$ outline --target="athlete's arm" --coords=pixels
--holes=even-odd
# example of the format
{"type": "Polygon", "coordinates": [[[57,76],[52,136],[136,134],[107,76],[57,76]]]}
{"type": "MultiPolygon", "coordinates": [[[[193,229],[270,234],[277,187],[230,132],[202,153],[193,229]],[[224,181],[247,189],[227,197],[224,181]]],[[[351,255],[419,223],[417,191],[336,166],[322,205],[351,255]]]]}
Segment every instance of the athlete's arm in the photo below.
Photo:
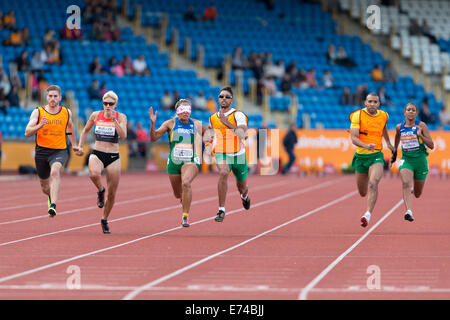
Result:
{"type": "Polygon", "coordinates": [[[69,117],[68,121],[67,128],[66,132],[69,133],[68,137],[72,145],[72,148],[76,153],[79,149],[77,145],[76,136],[74,130],[74,126],[72,120],[72,113],[70,109],[66,109],[68,110],[69,117]]]}
{"type": "Polygon", "coordinates": [[[161,138],[165,133],[170,131],[171,127],[173,127],[173,119],[170,119],[166,121],[156,130],[155,129],[155,124],[152,120],[151,122],[150,131],[150,138],[151,142],[154,142],[161,138]]]}
{"type": "Polygon", "coordinates": [[[127,124],[127,118],[125,114],[119,113],[119,117],[117,120],[113,115],[113,122],[115,126],[117,132],[120,139],[126,139],[127,135],[127,128],[126,130],[127,124]]]}
{"type": "Polygon", "coordinates": [[[417,133],[419,136],[423,141],[428,148],[433,149],[434,149],[434,143],[432,139],[431,135],[427,126],[424,122],[420,122],[419,125],[417,132],[417,133]]]}
{"type": "Polygon", "coordinates": [[[98,111],[94,112],[93,112],[87,122],[80,135],[78,146],[79,149],[81,150],[84,143],[86,139],[88,134],[94,125],[95,124],[95,120],[98,114],[98,111]]]}
{"type": "Polygon", "coordinates": [[[375,143],[374,145],[373,143],[367,144],[363,142],[359,139],[359,128],[351,128],[350,130],[351,136],[351,140],[354,145],[360,147],[367,149],[371,151],[374,151],[375,147],[375,143]]]}
{"type": "Polygon", "coordinates": [[[39,117],[39,110],[35,109],[30,116],[30,118],[29,122],[26,127],[25,131],[25,135],[27,138],[32,136],[36,134],[39,129],[41,129],[44,125],[48,123],[48,119],[44,116],[41,121],[42,122],[38,123],[39,117]]]}
{"type": "Polygon", "coordinates": [[[399,123],[396,127],[396,132],[394,142],[394,149],[397,150],[400,142],[400,129],[401,125],[399,123]]]}
{"type": "Polygon", "coordinates": [[[201,157],[202,153],[202,125],[200,121],[196,120],[194,121],[196,128],[195,142],[196,158],[198,158],[194,160],[198,161],[198,164],[200,164],[201,157]]]}
{"type": "Polygon", "coordinates": [[[394,152],[394,147],[391,143],[388,132],[387,127],[386,125],[383,130],[383,134],[382,132],[383,137],[385,140],[388,147],[391,151],[392,152],[394,152]]]}

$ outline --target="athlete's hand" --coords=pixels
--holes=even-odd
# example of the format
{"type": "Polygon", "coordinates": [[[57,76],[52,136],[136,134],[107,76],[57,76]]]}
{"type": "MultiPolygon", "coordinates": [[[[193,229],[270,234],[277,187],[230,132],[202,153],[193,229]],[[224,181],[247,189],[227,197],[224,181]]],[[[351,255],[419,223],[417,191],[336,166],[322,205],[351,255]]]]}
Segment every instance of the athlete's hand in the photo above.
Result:
{"type": "Polygon", "coordinates": [[[44,115],[43,118],[42,118],[40,123],[39,123],[41,126],[40,125],[41,129],[44,125],[48,124],[48,120],[44,115]]]}
{"type": "Polygon", "coordinates": [[[227,118],[221,110],[219,112],[219,118],[220,120],[223,124],[227,124],[228,123],[228,119],[227,118]]]}
{"type": "Polygon", "coordinates": [[[369,145],[368,143],[368,148],[367,149],[371,151],[374,151],[375,149],[375,144],[374,143],[370,143],[369,145]]]}
{"type": "Polygon", "coordinates": [[[422,137],[423,131],[421,127],[419,125],[417,128],[417,135],[420,137],[422,137]]]}
{"type": "Polygon", "coordinates": [[[154,115],[153,113],[153,109],[154,108],[150,107],[149,112],[149,117],[151,122],[154,123],[155,123],[157,116],[157,112],[156,110],[154,115]]]}
{"type": "Polygon", "coordinates": [[[82,156],[84,153],[82,149],[77,146],[73,146],[72,149],[77,156],[82,156]]]}
{"type": "Polygon", "coordinates": [[[396,162],[397,156],[397,150],[396,150],[392,152],[392,155],[390,163],[391,165],[396,162]]]}

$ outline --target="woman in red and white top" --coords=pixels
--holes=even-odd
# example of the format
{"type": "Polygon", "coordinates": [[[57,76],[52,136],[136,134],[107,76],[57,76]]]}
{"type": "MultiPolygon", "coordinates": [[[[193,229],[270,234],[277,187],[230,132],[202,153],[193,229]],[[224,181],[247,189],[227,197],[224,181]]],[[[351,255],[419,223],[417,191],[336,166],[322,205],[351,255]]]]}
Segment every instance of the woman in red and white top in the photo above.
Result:
{"type": "Polygon", "coordinates": [[[98,198],[97,204],[99,208],[103,208],[103,213],[101,222],[103,233],[108,234],[110,233],[107,220],[114,204],[115,198],[120,176],[121,166],[118,138],[125,140],[127,135],[127,119],[125,115],[115,110],[118,100],[118,96],[112,91],[108,91],[102,97],[104,110],[93,112],[89,118],[80,136],[78,147],[81,151],[87,136],[91,129],[95,126],[94,132],[96,141],[94,145],[93,151],[89,159],[89,170],[90,178],[98,190],[97,194],[98,198]],[[104,199],[105,189],[101,180],[101,172],[105,168],[108,193],[106,203],[104,199]]]}

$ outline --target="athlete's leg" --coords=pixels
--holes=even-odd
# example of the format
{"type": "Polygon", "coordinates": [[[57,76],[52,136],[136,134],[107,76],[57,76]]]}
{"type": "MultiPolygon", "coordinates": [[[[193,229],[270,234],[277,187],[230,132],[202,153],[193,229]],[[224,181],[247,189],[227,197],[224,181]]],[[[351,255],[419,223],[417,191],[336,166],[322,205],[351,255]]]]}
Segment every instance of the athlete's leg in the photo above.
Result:
{"type": "Polygon", "coordinates": [[[51,166],[50,172],[49,183],[50,195],[51,203],[55,205],[58,199],[60,188],[60,179],[61,175],[60,175],[62,167],[62,163],[58,162],[54,162],[51,166]]]}
{"type": "Polygon", "coordinates": [[[425,180],[422,180],[414,179],[414,196],[417,198],[419,198],[421,195],[422,194],[425,183],[425,180]]]}
{"type": "Polygon", "coordinates": [[[107,220],[114,205],[115,201],[116,194],[120,178],[121,168],[121,163],[120,158],[110,164],[105,168],[107,187],[107,198],[103,209],[103,213],[102,218],[107,220]]]}
{"type": "Polygon", "coordinates": [[[45,179],[39,179],[42,192],[49,197],[50,197],[50,187],[49,178],[45,179]]]}
{"type": "Polygon", "coordinates": [[[189,213],[192,199],[192,191],[191,184],[194,179],[198,173],[198,168],[196,164],[192,163],[188,163],[183,165],[181,169],[181,175],[182,197],[182,201],[183,213],[189,213]]]}
{"type": "Polygon", "coordinates": [[[95,154],[91,154],[89,158],[89,165],[88,163],[89,171],[89,176],[91,180],[98,190],[99,191],[103,190],[103,185],[101,179],[101,173],[104,168],[104,166],[102,162],[95,154]]]}
{"type": "Polygon", "coordinates": [[[372,213],[376,203],[378,195],[378,185],[383,175],[383,164],[381,163],[375,163],[369,168],[368,177],[368,190],[367,207],[367,211],[371,213],[372,213]]]}
{"type": "Polygon", "coordinates": [[[230,171],[230,169],[228,163],[224,160],[216,164],[217,168],[219,172],[218,191],[219,205],[219,207],[225,207],[226,198],[228,187],[228,178],[230,171]]]}
{"type": "Polygon", "coordinates": [[[357,188],[360,195],[363,197],[367,195],[369,178],[368,177],[368,173],[363,173],[355,172],[357,188]]]}
{"type": "Polygon", "coordinates": [[[411,189],[413,185],[413,173],[411,170],[407,169],[404,169],[400,170],[400,175],[402,182],[402,190],[403,198],[406,209],[407,210],[411,210],[412,208],[412,198],[411,189]]]}
{"type": "Polygon", "coordinates": [[[169,178],[173,191],[174,197],[181,200],[182,198],[182,191],[181,178],[181,174],[169,174],[169,178]]]}

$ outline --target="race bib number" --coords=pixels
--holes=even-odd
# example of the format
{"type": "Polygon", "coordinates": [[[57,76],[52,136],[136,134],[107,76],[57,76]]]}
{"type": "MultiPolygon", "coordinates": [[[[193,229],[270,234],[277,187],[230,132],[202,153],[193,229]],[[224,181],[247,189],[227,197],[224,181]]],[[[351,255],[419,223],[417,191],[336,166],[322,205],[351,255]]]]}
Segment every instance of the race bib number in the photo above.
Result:
{"type": "Polygon", "coordinates": [[[174,146],[172,153],[172,156],[174,160],[183,161],[189,161],[192,159],[193,155],[193,145],[189,144],[185,144],[179,143],[174,146]]]}
{"type": "Polygon", "coordinates": [[[96,126],[95,129],[95,134],[105,136],[114,136],[115,134],[115,127],[108,127],[100,126],[96,126]]]}
{"type": "Polygon", "coordinates": [[[417,138],[416,135],[407,135],[409,136],[405,136],[401,137],[402,148],[406,151],[409,151],[418,150],[420,146],[417,138]]]}

